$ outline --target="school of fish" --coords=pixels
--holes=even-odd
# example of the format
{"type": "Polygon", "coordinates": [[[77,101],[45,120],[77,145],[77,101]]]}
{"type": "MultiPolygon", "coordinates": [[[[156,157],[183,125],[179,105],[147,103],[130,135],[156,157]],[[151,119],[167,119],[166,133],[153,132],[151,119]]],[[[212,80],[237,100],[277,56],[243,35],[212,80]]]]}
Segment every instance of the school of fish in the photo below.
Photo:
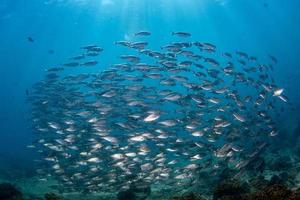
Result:
{"type": "Polygon", "coordinates": [[[276,117],[280,112],[279,107],[289,103],[283,89],[277,86],[272,76],[273,66],[277,63],[277,59],[271,55],[266,58],[265,64],[258,58],[241,51],[231,52],[222,52],[213,44],[197,41],[190,41],[193,34],[184,32],[172,32],[171,37],[177,41],[164,45],[158,50],[150,50],[147,40],[152,34],[146,31],[135,33],[134,38],[144,38],[141,42],[118,41],[113,44],[122,47],[124,52],[131,52],[118,56],[124,63],[114,64],[99,72],[97,58],[105,50],[97,45],[90,45],[81,47],[82,54],[71,57],[65,64],[47,69],[45,78],[34,85],[29,94],[28,101],[31,106],[31,114],[32,128],[36,134],[37,140],[28,148],[35,148],[41,155],[38,172],[42,177],[53,176],[70,191],[85,191],[89,192],[108,191],[117,191],[128,188],[132,184],[141,180],[149,184],[166,184],[172,185],[189,181],[197,182],[201,178],[200,173],[216,176],[225,168],[241,170],[281,131],[276,117]],[[98,69],[91,73],[69,73],[70,68],[75,69],[85,67],[98,69]]]}

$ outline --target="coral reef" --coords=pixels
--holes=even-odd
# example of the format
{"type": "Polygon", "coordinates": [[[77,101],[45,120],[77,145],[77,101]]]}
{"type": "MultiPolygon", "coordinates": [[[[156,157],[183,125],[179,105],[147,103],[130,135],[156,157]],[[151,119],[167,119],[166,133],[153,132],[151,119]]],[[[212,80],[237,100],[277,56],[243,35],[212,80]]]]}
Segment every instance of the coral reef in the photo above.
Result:
{"type": "Polygon", "coordinates": [[[242,184],[237,182],[233,183],[224,183],[217,186],[215,190],[213,199],[216,200],[300,200],[300,189],[293,191],[289,189],[285,186],[281,184],[276,184],[277,181],[281,178],[278,176],[274,176],[269,182],[264,179],[261,177],[257,178],[254,182],[259,183],[259,184],[262,188],[262,189],[255,192],[250,193],[248,189],[242,184]],[[272,179],[277,179],[275,180],[272,179]]]}
{"type": "Polygon", "coordinates": [[[63,200],[63,198],[53,193],[47,193],[44,195],[45,199],[46,200],[63,200]]]}
{"type": "Polygon", "coordinates": [[[201,197],[193,193],[185,195],[178,197],[174,197],[170,200],[203,200],[201,197]]]}
{"type": "Polygon", "coordinates": [[[21,192],[13,185],[9,183],[1,183],[0,186],[0,199],[3,200],[23,200],[23,197],[21,192]]]}
{"type": "Polygon", "coordinates": [[[117,196],[118,200],[134,200],[136,198],[135,194],[132,190],[128,189],[129,190],[120,191],[117,196]]]}
{"type": "Polygon", "coordinates": [[[286,188],[285,186],[281,185],[272,185],[265,188],[265,189],[256,193],[246,195],[241,198],[241,200],[299,200],[300,198],[300,192],[299,188],[297,191],[292,191],[286,188]]]}
{"type": "Polygon", "coordinates": [[[143,182],[139,182],[131,185],[129,189],[122,191],[121,190],[118,194],[118,200],[143,200],[147,198],[150,195],[151,191],[151,187],[147,184],[143,182]]]}
{"type": "Polygon", "coordinates": [[[215,200],[221,199],[228,200],[226,199],[239,200],[245,194],[249,192],[249,188],[248,185],[240,183],[240,182],[235,180],[233,181],[224,181],[219,184],[215,189],[214,191],[213,198],[215,200]]]}
{"type": "Polygon", "coordinates": [[[273,185],[278,184],[284,185],[285,183],[288,179],[288,174],[285,172],[281,173],[282,174],[272,176],[271,181],[270,179],[269,185],[273,185]]]}
{"type": "Polygon", "coordinates": [[[249,181],[250,186],[255,190],[259,190],[263,189],[269,185],[269,182],[270,181],[266,180],[264,176],[260,175],[260,176],[255,177],[249,181]]]}

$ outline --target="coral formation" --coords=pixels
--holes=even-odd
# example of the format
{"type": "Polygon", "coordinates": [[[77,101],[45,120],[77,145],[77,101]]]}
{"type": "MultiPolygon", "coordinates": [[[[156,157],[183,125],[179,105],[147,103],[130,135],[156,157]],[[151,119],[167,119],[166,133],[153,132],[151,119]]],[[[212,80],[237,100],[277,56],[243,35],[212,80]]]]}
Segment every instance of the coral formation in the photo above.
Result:
{"type": "Polygon", "coordinates": [[[53,193],[46,193],[44,197],[45,197],[45,200],[63,200],[63,198],[53,193]]]}
{"type": "Polygon", "coordinates": [[[272,184],[272,182],[268,182],[268,186],[265,186],[262,190],[255,192],[251,193],[247,192],[246,191],[240,184],[222,184],[218,186],[217,187],[214,194],[214,199],[217,200],[300,200],[300,188],[296,191],[289,190],[286,186],[278,184],[272,184]]]}
{"type": "Polygon", "coordinates": [[[226,199],[239,200],[245,194],[249,192],[249,190],[248,185],[244,184],[242,184],[239,182],[235,180],[233,181],[224,181],[219,184],[215,189],[214,191],[213,198],[215,200],[221,199],[228,200],[226,199]]]}
{"type": "Polygon", "coordinates": [[[265,188],[265,189],[256,193],[250,194],[247,195],[241,198],[241,200],[299,200],[300,198],[300,190],[294,191],[292,191],[286,188],[285,186],[281,185],[272,185],[265,188]]]}
{"type": "Polygon", "coordinates": [[[185,195],[178,197],[174,197],[170,200],[203,200],[201,197],[193,193],[185,195]]]}
{"type": "Polygon", "coordinates": [[[143,200],[147,198],[150,195],[151,191],[151,187],[147,184],[143,182],[139,182],[131,185],[129,189],[122,191],[118,193],[118,200],[143,200]]]}
{"type": "Polygon", "coordinates": [[[264,178],[265,177],[261,175],[256,177],[255,177],[249,181],[249,183],[253,189],[257,190],[261,190],[268,186],[269,182],[269,181],[264,178]]]}
{"type": "Polygon", "coordinates": [[[117,196],[118,200],[134,200],[136,198],[135,194],[132,190],[128,189],[129,190],[121,191],[119,192],[117,196]]]}

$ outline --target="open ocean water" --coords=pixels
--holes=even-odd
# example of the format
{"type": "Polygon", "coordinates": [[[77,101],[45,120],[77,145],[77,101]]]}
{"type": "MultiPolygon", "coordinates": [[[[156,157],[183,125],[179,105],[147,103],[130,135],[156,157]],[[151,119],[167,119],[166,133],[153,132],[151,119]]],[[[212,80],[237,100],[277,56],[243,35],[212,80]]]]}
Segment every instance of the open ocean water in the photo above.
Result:
{"type": "Polygon", "coordinates": [[[264,199],[258,195],[266,195],[268,199],[300,199],[300,107],[299,103],[300,67],[299,63],[300,41],[300,2],[294,0],[78,0],[0,0],[0,199],[116,199],[120,200],[151,199],[264,199]],[[272,190],[281,197],[273,196],[272,190]]]}

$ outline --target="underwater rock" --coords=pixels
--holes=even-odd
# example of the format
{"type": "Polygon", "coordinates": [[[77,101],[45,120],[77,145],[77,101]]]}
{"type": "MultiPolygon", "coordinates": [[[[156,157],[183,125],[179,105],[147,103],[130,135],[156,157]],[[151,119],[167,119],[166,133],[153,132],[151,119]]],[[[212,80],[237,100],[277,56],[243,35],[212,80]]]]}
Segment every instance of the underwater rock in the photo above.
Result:
{"type": "Polygon", "coordinates": [[[300,200],[300,187],[299,189],[295,191],[289,190],[286,186],[278,184],[266,186],[265,188],[259,191],[252,193],[250,193],[246,192],[246,190],[239,186],[235,184],[230,184],[226,183],[218,186],[214,194],[214,200],[300,200]]]}
{"type": "Polygon", "coordinates": [[[23,197],[21,192],[13,185],[9,183],[1,183],[0,186],[0,199],[3,200],[23,200],[23,197]]]}
{"type": "Polygon", "coordinates": [[[288,180],[289,176],[287,172],[285,172],[281,173],[282,174],[272,176],[271,181],[270,179],[269,185],[284,185],[288,180]]]}
{"type": "Polygon", "coordinates": [[[216,200],[223,200],[227,199],[234,200],[239,200],[243,197],[242,196],[249,192],[249,188],[248,185],[240,183],[241,182],[237,181],[233,180],[235,181],[224,181],[217,186],[214,191],[213,195],[213,199],[216,200]]]}
{"type": "Polygon", "coordinates": [[[151,187],[147,184],[143,182],[138,182],[133,184],[132,184],[128,190],[126,190],[119,192],[117,196],[118,196],[118,200],[142,200],[147,199],[147,198],[151,193],[151,187]]]}
{"type": "Polygon", "coordinates": [[[269,186],[263,190],[259,192],[247,195],[241,198],[243,200],[299,200],[300,198],[300,192],[299,188],[297,191],[292,191],[288,189],[285,186],[281,185],[271,185],[273,186],[269,186]]]}
{"type": "Polygon", "coordinates": [[[250,180],[250,184],[254,189],[259,190],[263,189],[269,185],[269,181],[264,178],[264,176],[257,176],[250,180]]]}
{"type": "Polygon", "coordinates": [[[274,186],[267,187],[263,192],[259,193],[258,198],[261,196],[267,196],[271,198],[269,199],[282,199],[286,198],[291,195],[291,191],[287,190],[284,186],[280,185],[272,185],[274,186]]]}
{"type": "Polygon", "coordinates": [[[284,184],[283,183],[283,182],[281,178],[277,175],[276,175],[272,176],[272,177],[270,181],[270,185],[284,184]]]}
{"type": "Polygon", "coordinates": [[[119,192],[117,196],[117,199],[120,200],[135,200],[136,197],[134,192],[132,190],[128,189],[129,190],[121,191],[119,192]]]}
{"type": "Polygon", "coordinates": [[[170,200],[204,200],[202,198],[197,195],[193,193],[185,195],[178,197],[174,197],[170,200]]]}
{"type": "Polygon", "coordinates": [[[45,200],[63,200],[63,198],[53,193],[46,193],[44,197],[45,197],[45,200]]]}

